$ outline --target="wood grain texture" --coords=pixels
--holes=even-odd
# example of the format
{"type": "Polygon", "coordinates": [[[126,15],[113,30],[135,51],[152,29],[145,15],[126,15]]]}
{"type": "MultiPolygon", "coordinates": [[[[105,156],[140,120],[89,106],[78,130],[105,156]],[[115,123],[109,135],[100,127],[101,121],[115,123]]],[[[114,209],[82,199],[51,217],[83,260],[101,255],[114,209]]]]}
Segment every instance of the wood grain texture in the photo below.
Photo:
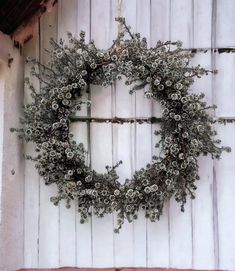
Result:
{"type": "MultiPolygon", "coordinates": [[[[92,230],[93,252],[93,266],[98,267],[106,267],[113,266],[114,262],[113,246],[113,215],[107,215],[103,220],[94,216],[92,219],[92,230]]],[[[112,166],[112,128],[111,124],[95,124],[91,124],[91,164],[94,169],[99,172],[105,173],[106,169],[105,168],[106,165],[112,166]]],[[[110,17],[110,1],[106,0],[101,0],[97,1],[91,0],[91,37],[95,42],[98,48],[107,48],[111,45],[112,41],[110,32],[111,28],[109,27],[110,17]]],[[[112,113],[111,106],[112,106],[111,87],[104,88],[99,86],[95,86],[91,85],[91,115],[101,117],[111,117],[112,113]]]]}
{"type": "MultiPolygon", "coordinates": [[[[76,263],[76,212],[75,207],[76,201],[71,202],[71,206],[68,210],[65,205],[65,201],[61,201],[59,205],[59,266],[66,266],[70,265],[74,266],[76,263]]],[[[67,31],[70,31],[72,33],[76,33],[77,27],[76,23],[77,15],[77,0],[69,0],[65,2],[63,1],[59,2],[58,11],[59,9],[58,16],[58,26],[57,33],[58,39],[62,38],[64,40],[68,42],[67,35],[67,31]],[[73,12],[70,11],[73,10],[73,12]]]]}
{"type": "Polygon", "coordinates": [[[235,98],[234,86],[235,80],[235,72],[234,68],[235,62],[235,56],[232,54],[223,54],[219,55],[214,55],[215,61],[215,68],[218,69],[218,75],[215,76],[214,81],[215,79],[214,100],[215,104],[217,105],[216,116],[221,117],[235,117],[235,108],[234,104],[235,98]]]}
{"type": "MultiPolygon", "coordinates": [[[[60,250],[59,213],[60,209],[54,206],[50,201],[50,197],[57,193],[57,188],[55,185],[49,186],[45,186],[44,180],[40,179],[40,204],[39,208],[40,212],[39,223],[39,264],[38,262],[39,267],[55,267],[59,266],[60,262],[60,250]]],[[[42,63],[46,64],[48,60],[48,54],[43,50],[46,48],[50,48],[49,43],[50,37],[57,38],[57,10],[55,9],[52,13],[44,15],[40,20],[40,55],[42,63]]]]}
{"type": "Polygon", "coordinates": [[[2,185],[1,190],[1,212],[0,235],[0,270],[14,270],[23,264],[23,259],[24,225],[23,221],[24,213],[23,209],[24,201],[24,170],[25,162],[22,156],[23,148],[22,141],[19,141],[16,134],[10,132],[10,127],[19,127],[19,117],[22,111],[24,83],[23,58],[19,51],[14,48],[10,39],[4,38],[1,34],[1,48],[3,48],[3,53],[8,53],[14,61],[11,64],[10,68],[4,58],[1,61],[0,67],[1,71],[0,79],[1,97],[1,110],[3,121],[1,124],[4,124],[0,128],[2,135],[2,150],[1,181],[2,185]]]}
{"type": "Polygon", "coordinates": [[[196,48],[210,48],[211,46],[212,17],[212,1],[214,0],[209,0],[201,1],[193,0],[193,12],[192,16],[193,24],[193,47],[196,48]]]}
{"type": "MultiPolygon", "coordinates": [[[[200,180],[196,183],[197,187],[196,194],[196,199],[192,201],[192,215],[191,213],[192,221],[192,267],[195,268],[206,268],[215,267],[214,239],[213,218],[213,160],[209,157],[199,157],[199,170],[200,180]],[[208,257],[204,257],[205,254],[208,257]]],[[[205,94],[205,99],[209,106],[212,104],[212,76],[208,75],[195,82],[192,88],[193,91],[197,93],[204,92],[205,94]]],[[[211,69],[211,52],[206,54],[197,54],[193,61],[193,64],[200,64],[207,69],[211,69]]]]}
{"type": "MultiPolygon", "coordinates": [[[[213,209],[213,162],[210,157],[199,157],[199,171],[200,179],[197,183],[196,199],[192,201],[192,211],[191,215],[192,219],[192,268],[216,268],[214,236],[213,217],[214,214],[213,209]],[[207,254],[207,258],[203,256],[207,254]]],[[[193,6],[193,42],[192,46],[197,48],[203,47],[207,48],[211,46],[212,16],[212,0],[208,0],[206,1],[194,1],[193,6]]],[[[213,96],[212,81],[213,77],[211,74],[203,77],[199,80],[196,80],[192,87],[193,91],[197,93],[204,92],[206,101],[209,105],[213,104],[213,96]]],[[[212,70],[212,65],[211,60],[212,56],[211,52],[204,54],[198,53],[195,57],[192,64],[196,65],[200,64],[208,70],[212,70]]]]}
{"type": "MultiPolygon", "coordinates": [[[[25,164],[25,179],[24,218],[24,261],[25,267],[30,267],[34,266],[37,267],[38,263],[38,252],[39,222],[40,216],[39,209],[40,201],[39,203],[40,190],[40,186],[39,177],[36,169],[32,162],[26,159],[25,164]]],[[[28,42],[24,48],[24,60],[26,61],[27,56],[38,58],[39,56],[39,25],[37,25],[37,30],[33,39],[28,42]]],[[[30,74],[30,65],[25,65],[24,72],[24,77],[29,77],[33,84],[35,89],[39,90],[39,82],[33,78],[30,74]]],[[[25,144],[25,153],[30,155],[34,154],[34,144],[25,144]]],[[[29,89],[25,86],[24,102],[29,103],[32,99],[29,92],[29,89]]]]}
{"type": "MultiPolygon", "coordinates": [[[[91,267],[93,262],[93,257],[92,250],[93,252],[92,235],[92,218],[85,224],[80,224],[80,216],[78,212],[76,212],[76,241],[75,239],[76,247],[76,266],[85,267],[91,267]]],[[[77,7],[77,17],[75,23],[77,29],[75,34],[78,36],[81,30],[86,31],[86,42],[89,42],[90,38],[90,16],[91,6],[90,1],[78,0],[76,1],[77,7]]],[[[79,125],[74,124],[71,128],[75,135],[75,140],[78,142],[82,142],[88,152],[86,158],[86,162],[88,166],[90,162],[90,126],[85,123],[79,123],[79,125]]],[[[85,105],[77,114],[83,116],[88,116],[88,109],[85,105]]],[[[84,95],[84,99],[88,99],[88,94],[84,95]]]]}
{"type": "MultiPolygon", "coordinates": [[[[142,168],[146,167],[147,163],[151,163],[151,136],[151,124],[133,124],[134,132],[134,170],[138,170],[142,168]]],[[[147,221],[145,217],[144,211],[139,213],[138,218],[134,223],[134,266],[138,267],[143,266],[147,266],[147,221]]],[[[144,1],[138,0],[136,2],[136,32],[147,38],[147,42],[150,43],[150,25],[151,19],[150,13],[151,9],[149,0],[144,1]]],[[[152,112],[152,101],[146,98],[144,94],[144,89],[136,92],[135,95],[135,104],[134,113],[135,117],[150,117],[152,112]]]]}
{"type": "MultiPolygon", "coordinates": [[[[192,209],[191,202],[190,198],[188,198],[184,213],[181,212],[179,204],[172,198],[170,201],[170,208],[169,212],[170,216],[169,223],[170,230],[169,234],[170,244],[170,267],[183,268],[192,268],[193,260],[192,250],[193,246],[192,233],[192,218],[191,213],[192,209]]],[[[192,19],[193,15],[193,6],[192,1],[182,0],[180,1],[174,0],[171,1],[170,26],[170,36],[171,40],[180,40],[183,42],[183,46],[187,48],[191,47],[193,43],[193,23],[192,19]]]]}
{"type": "MultiPolygon", "coordinates": [[[[114,125],[114,137],[113,141],[114,147],[114,159],[115,163],[122,159],[123,163],[117,170],[119,177],[119,181],[123,183],[132,176],[134,169],[134,126],[132,125],[125,124],[123,125],[114,125]]],[[[115,266],[133,266],[135,261],[134,256],[134,224],[125,223],[122,230],[119,235],[114,235],[115,255],[115,266]]],[[[119,117],[133,117],[135,113],[134,109],[135,107],[134,103],[135,99],[135,95],[130,95],[128,89],[125,85],[123,80],[116,82],[115,91],[115,115],[119,117]]],[[[119,16],[125,16],[128,24],[132,26],[132,31],[135,30],[136,24],[136,0],[125,0],[123,1],[117,1],[119,13],[115,13],[119,16]]]]}
{"type": "MultiPolygon", "coordinates": [[[[234,191],[235,187],[234,182],[234,172],[235,168],[234,163],[234,127],[233,123],[228,125],[217,125],[219,135],[224,145],[232,146],[233,152],[229,154],[224,154],[221,160],[215,162],[214,167],[214,197],[217,201],[214,203],[216,222],[216,234],[215,239],[217,251],[216,268],[234,268],[235,260],[234,245],[235,235],[232,230],[235,226],[234,216],[228,213],[231,211],[230,206],[234,206],[234,191]]],[[[219,69],[219,74],[215,77],[213,82],[214,90],[214,101],[218,106],[216,112],[216,116],[234,117],[235,110],[234,103],[230,103],[234,98],[233,84],[234,76],[234,58],[231,54],[230,57],[219,55],[218,56],[214,54],[212,59],[214,68],[219,69]]],[[[235,43],[233,35],[229,34],[234,25],[234,19],[232,18],[234,11],[234,2],[227,0],[222,2],[217,0],[213,5],[214,22],[215,26],[212,30],[214,47],[224,45],[231,46],[235,43]]]]}
{"type": "MultiPolygon", "coordinates": [[[[217,193],[218,217],[218,231],[219,253],[219,269],[234,269],[235,263],[235,236],[234,232],[235,224],[235,218],[232,214],[232,209],[235,203],[235,199],[234,195],[235,191],[234,179],[235,169],[235,155],[233,151],[232,153],[223,155],[222,159],[216,162],[216,167],[217,193]]],[[[218,125],[217,128],[220,137],[225,145],[230,145],[233,150],[235,149],[235,125],[218,125]]]]}
{"type": "Polygon", "coordinates": [[[235,39],[234,35],[231,35],[235,26],[235,22],[234,17],[235,8],[234,1],[232,0],[224,0],[222,1],[216,0],[214,4],[216,7],[216,15],[215,13],[216,18],[215,22],[216,32],[216,41],[217,39],[216,45],[220,47],[227,46],[234,46],[235,44],[235,39]]]}
{"type": "MultiPolygon", "coordinates": [[[[164,208],[162,217],[156,224],[147,220],[147,266],[150,267],[162,266],[163,267],[170,267],[169,256],[170,249],[169,230],[169,203],[164,208]]],[[[158,0],[156,1],[151,1],[150,11],[151,13],[150,45],[155,46],[158,40],[166,41],[170,39],[170,1],[164,1],[158,0]]],[[[158,130],[160,128],[158,124],[153,124],[151,128],[151,135],[152,155],[159,154],[157,148],[156,150],[155,145],[160,138],[154,135],[154,130],[158,130]]],[[[158,102],[153,102],[152,107],[152,115],[156,117],[162,116],[161,115],[162,110],[158,102]]]]}

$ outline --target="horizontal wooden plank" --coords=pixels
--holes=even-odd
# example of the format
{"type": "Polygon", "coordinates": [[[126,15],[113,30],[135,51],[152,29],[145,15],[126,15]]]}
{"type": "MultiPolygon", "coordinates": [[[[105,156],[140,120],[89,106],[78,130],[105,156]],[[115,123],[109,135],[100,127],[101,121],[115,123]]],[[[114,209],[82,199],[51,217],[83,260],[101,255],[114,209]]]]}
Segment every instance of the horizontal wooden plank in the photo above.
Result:
{"type": "Polygon", "coordinates": [[[235,36],[231,34],[234,30],[235,26],[235,22],[234,18],[235,8],[234,1],[232,0],[224,0],[222,1],[213,1],[213,5],[215,5],[215,20],[214,20],[216,32],[215,41],[215,46],[221,47],[228,46],[235,46],[235,36]]]}
{"type": "Polygon", "coordinates": [[[235,184],[234,180],[235,172],[235,125],[221,125],[216,127],[219,135],[218,137],[222,140],[223,144],[231,147],[233,151],[230,153],[225,153],[222,155],[222,159],[218,160],[215,165],[215,176],[217,184],[217,197],[218,219],[218,233],[219,255],[218,264],[219,262],[219,268],[224,269],[234,269],[235,265],[235,235],[234,231],[235,227],[235,217],[233,214],[233,208],[235,205],[235,184]]]}
{"type": "Polygon", "coordinates": [[[212,26],[211,28],[212,18],[212,4],[213,0],[204,0],[202,1],[193,1],[193,30],[193,47],[196,48],[202,48],[200,47],[210,48],[211,46],[211,34],[212,26]]]}

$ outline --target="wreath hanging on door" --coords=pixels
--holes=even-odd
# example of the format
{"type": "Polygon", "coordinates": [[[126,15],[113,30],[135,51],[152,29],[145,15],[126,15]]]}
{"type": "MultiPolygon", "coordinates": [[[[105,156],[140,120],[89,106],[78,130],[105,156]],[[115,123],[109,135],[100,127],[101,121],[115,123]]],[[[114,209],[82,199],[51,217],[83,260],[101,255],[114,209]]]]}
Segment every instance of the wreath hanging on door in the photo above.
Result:
{"type": "Polygon", "coordinates": [[[79,40],[68,33],[70,46],[65,45],[62,40],[58,43],[52,39],[51,43],[53,48],[50,63],[46,66],[35,60],[28,60],[33,63],[32,74],[38,78],[40,83],[40,92],[37,91],[27,78],[26,82],[30,88],[33,101],[24,106],[24,114],[21,120],[22,128],[11,130],[19,132],[19,137],[35,143],[36,157],[26,155],[26,158],[35,162],[35,166],[47,185],[54,183],[58,186],[58,194],[50,199],[56,206],[62,200],[66,200],[68,208],[71,200],[78,199],[78,210],[81,215],[81,223],[85,222],[92,213],[100,217],[113,212],[117,213],[117,233],[126,219],[130,222],[137,218],[139,210],[143,209],[147,218],[153,221],[158,220],[163,210],[164,203],[172,197],[181,204],[182,212],[188,196],[194,198],[196,182],[199,178],[198,171],[198,156],[211,154],[212,158],[219,159],[223,150],[230,151],[229,147],[219,147],[220,140],[213,139],[216,133],[213,129],[214,120],[207,111],[215,106],[207,106],[204,100],[204,94],[189,93],[190,87],[195,79],[207,74],[217,72],[206,70],[199,65],[194,67],[190,66],[190,61],[193,56],[192,52],[182,48],[181,41],[163,43],[159,41],[155,47],[148,49],[146,39],[137,34],[131,33],[124,18],[116,18],[121,26],[121,30],[113,44],[108,50],[97,49],[94,43],[85,44],[85,33],[81,31],[79,40]],[[152,162],[143,168],[135,172],[133,177],[122,185],[118,180],[116,168],[121,162],[112,167],[107,166],[105,174],[99,173],[91,169],[85,162],[86,151],[82,143],[78,143],[73,140],[73,135],[70,131],[71,118],[83,105],[90,106],[90,101],[84,101],[84,95],[88,90],[90,84],[105,86],[111,85],[123,75],[126,79],[126,84],[130,86],[130,94],[147,86],[145,93],[147,98],[160,102],[163,112],[159,131],[154,132],[161,138],[156,147],[160,149],[160,155],[152,157],[152,162]],[[130,38],[126,39],[126,33],[130,38]],[[37,72],[35,65],[39,68],[37,72]]]}

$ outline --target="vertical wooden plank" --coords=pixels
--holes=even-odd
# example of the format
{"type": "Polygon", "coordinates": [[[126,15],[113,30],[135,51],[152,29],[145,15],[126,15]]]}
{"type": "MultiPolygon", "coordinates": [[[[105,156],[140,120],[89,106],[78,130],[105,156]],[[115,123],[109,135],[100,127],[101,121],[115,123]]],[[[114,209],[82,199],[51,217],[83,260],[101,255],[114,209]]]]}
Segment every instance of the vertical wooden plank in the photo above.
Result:
{"type": "Polygon", "coordinates": [[[217,6],[216,11],[216,18],[215,22],[216,26],[216,45],[219,47],[227,47],[231,46],[234,47],[235,45],[235,37],[230,33],[233,33],[235,25],[234,15],[235,11],[235,7],[234,2],[233,0],[228,0],[218,1],[216,0],[214,4],[217,6]]]}
{"type": "MultiPolygon", "coordinates": [[[[93,216],[92,221],[93,260],[93,267],[106,267],[113,266],[113,215],[108,215],[101,219],[93,216]]],[[[91,164],[93,169],[99,172],[105,172],[105,165],[112,165],[112,128],[111,124],[101,124],[93,123],[91,126],[91,164]]],[[[91,38],[95,41],[97,48],[107,48],[111,45],[112,41],[110,37],[110,1],[106,0],[99,0],[97,1],[91,0],[91,38]]],[[[111,87],[104,88],[100,86],[91,86],[91,115],[98,117],[111,117],[111,87]]]]}
{"type": "MultiPolygon", "coordinates": [[[[77,201],[75,202],[76,206],[75,208],[76,214],[76,219],[75,223],[76,231],[76,261],[75,266],[80,267],[91,267],[92,265],[92,245],[91,224],[91,219],[89,219],[86,223],[82,224],[80,222],[80,215],[77,211],[77,201]]],[[[87,123],[73,123],[70,128],[72,132],[73,130],[75,140],[80,143],[81,142],[83,143],[85,148],[87,149],[88,145],[87,123]]],[[[86,162],[88,165],[88,154],[86,157],[86,162]]]]}
{"type": "MultiPolygon", "coordinates": [[[[231,214],[231,208],[234,204],[234,188],[235,190],[234,180],[235,162],[234,155],[235,144],[234,139],[235,128],[233,123],[228,123],[226,126],[222,125],[217,125],[220,139],[221,139],[224,145],[228,145],[233,148],[233,152],[229,154],[224,154],[221,160],[215,163],[215,180],[217,187],[216,195],[217,203],[218,241],[218,258],[217,262],[218,268],[227,269],[233,269],[235,265],[235,253],[234,240],[235,236],[233,230],[235,226],[235,222],[234,218],[231,214]]],[[[234,117],[235,115],[234,98],[233,86],[234,78],[234,69],[235,65],[233,54],[223,54],[214,56],[214,65],[219,71],[219,73],[214,80],[215,92],[215,102],[218,106],[216,112],[216,116],[221,117],[234,117]]],[[[215,12],[215,17],[214,21],[216,26],[214,30],[214,45],[217,47],[225,47],[234,46],[235,40],[231,32],[234,27],[234,18],[233,20],[235,6],[233,1],[226,0],[222,2],[217,0],[214,4],[215,12]]]]}
{"type": "Polygon", "coordinates": [[[217,189],[218,211],[218,219],[219,241],[219,269],[230,270],[234,269],[235,265],[235,236],[234,232],[235,224],[235,217],[232,213],[232,209],[235,204],[235,185],[234,181],[235,167],[235,125],[233,124],[221,125],[223,124],[217,125],[218,136],[222,141],[224,145],[230,146],[233,150],[230,154],[225,153],[222,157],[222,159],[216,162],[216,171],[217,189]]]}
{"type": "MultiPolygon", "coordinates": [[[[188,198],[184,213],[181,212],[179,204],[173,199],[170,202],[170,266],[178,268],[192,268],[193,259],[192,254],[192,233],[191,200],[188,198]]],[[[171,40],[181,40],[184,47],[191,47],[193,39],[193,27],[192,23],[193,13],[193,8],[192,1],[184,0],[179,1],[173,0],[171,2],[171,15],[170,34],[171,40]]]]}
{"type": "MultiPolygon", "coordinates": [[[[219,268],[219,258],[220,260],[219,253],[219,240],[218,219],[218,203],[217,196],[218,198],[217,191],[218,187],[217,183],[216,172],[216,164],[214,161],[213,166],[213,187],[212,191],[213,195],[213,221],[214,241],[214,250],[215,264],[215,268],[219,268]]],[[[212,7],[211,34],[211,47],[214,48],[216,47],[216,30],[217,10],[217,1],[213,1],[212,3],[212,7]]],[[[212,77],[212,87],[213,93],[212,100],[214,104],[216,101],[216,77],[212,77]]],[[[212,52],[211,57],[211,61],[212,69],[216,69],[216,53],[212,52]]],[[[214,114],[216,117],[217,113],[216,110],[214,114]]]]}
{"type": "MultiPolygon", "coordinates": [[[[91,218],[87,223],[83,224],[80,223],[80,214],[76,212],[76,266],[81,267],[92,267],[92,233],[91,229],[92,229],[91,218]]],[[[90,0],[77,0],[77,17],[76,21],[77,29],[76,33],[78,36],[81,30],[85,31],[86,35],[86,42],[89,42],[90,38],[90,0]]],[[[74,123],[73,127],[70,128],[74,131],[75,137],[76,142],[82,142],[88,151],[88,128],[87,123],[74,123]]],[[[81,111],[77,112],[77,114],[83,116],[87,116],[88,111],[86,107],[84,106],[81,111]]],[[[89,153],[86,158],[87,166],[89,163],[88,158],[91,154],[89,153]]],[[[84,100],[88,99],[88,95],[84,95],[84,100]]]]}
{"type": "Polygon", "coordinates": [[[10,38],[3,35],[1,35],[1,48],[5,48],[5,50],[0,49],[6,53],[6,60],[10,55],[14,60],[8,68],[8,61],[1,63],[1,79],[3,79],[1,92],[4,92],[4,126],[2,130],[4,142],[2,152],[3,157],[2,172],[2,194],[1,198],[2,208],[2,219],[0,227],[1,234],[0,257],[0,270],[16,270],[18,267],[23,265],[23,243],[24,239],[23,232],[23,220],[24,216],[23,212],[24,202],[24,160],[22,154],[23,148],[23,144],[18,140],[17,135],[10,132],[10,128],[20,126],[19,121],[19,117],[22,113],[23,91],[24,83],[23,58],[19,51],[14,47],[10,38]]]}
{"type": "MultiPolygon", "coordinates": [[[[231,215],[231,208],[234,204],[234,188],[235,190],[234,180],[235,162],[234,155],[235,144],[234,139],[235,128],[233,123],[228,123],[226,126],[222,125],[217,125],[220,139],[222,140],[223,144],[232,147],[232,153],[228,154],[224,154],[221,160],[215,163],[214,177],[216,186],[215,197],[217,200],[217,231],[217,238],[218,254],[217,267],[224,269],[234,269],[235,263],[234,231],[235,223],[234,216],[231,215]]],[[[214,66],[219,70],[219,74],[215,77],[214,81],[215,95],[214,99],[219,108],[216,111],[216,116],[221,117],[235,117],[235,109],[233,100],[235,99],[233,90],[235,59],[233,54],[214,55],[214,66]]],[[[214,25],[215,23],[213,45],[216,47],[227,47],[235,45],[235,39],[231,32],[234,27],[234,11],[235,9],[234,2],[230,0],[222,1],[214,1],[214,25]]]]}
{"type": "MultiPolygon", "coordinates": [[[[26,159],[25,164],[25,184],[24,211],[24,263],[25,267],[38,267],[38,252],[39,216],[39,176],[33,162],[26,159]]],[[[25,77],[29,77],[35,88],[35,89],[39,90],[39,82],[33,77],[30,74],[31,65],[25,64],[27,56],[38,59],[39,57],[39,35],[38,31],[39,27],[37,24],[37,30],[32,40],[31,40],[25,45],[23,53],[24,53],[24,73],[25,77]]],[[[25,150],[25,154],[32,155],[34,154],[34,145],[31,143],[27,143],[24,148],[25,150]]],[[[30,95],[30,91],[25,85],[24,103],[29,103],[33,100],[30,95]]]]}
{"type": "MultiPolygon", "coordinates": [[[[128,177],[128,179],[132,178],[134,171],[134,162],[135,129],[134,125],[126,124],[121,125],[114,125],[114,157],[115,163],[122,159],[123,163],[117,170],[119,177],[119,181],[123,184],[128,177]]],[[[115,234],[115,266],[134,266],[135,259],[134,250],[134,224],[126,221],[122,227],[119,234],[115,234]]],[[[135,95],[130,95],[129,90],[124,83],[125,78],[124,78],[116,83],[116,95],[115,99],[116,103],[116,117],[135,117],[135,95]]],[[[126,18],[127,24],[131,26],[131,31],[134,32],[136,31],[136,0],[124,0],[122,1],[118,1],[118,7],[117,11],[118,15],[126,18]]]]}
{"type": "Polygon", "coordinates": [[[214,0],[210,0],[200,1],[194,0],[193,3],[194,7],[194,11],[192,19],[193,21],[194,30],[193,35],[193,44],[194,48],[210,48],[211,46],[211,34],[212,28],[211,24],[212,16],[212,1],[214,0]]]}
{"type": "Polygon", "coordinates": [[[0,174],[0,224],[1,226],[2,216],[2,177],[3,151],[3,142],[4,132],[3,134],[4,128],[4,88],[5,78],[4,67],[2,63],[0,63],[0,74],[1,72],[0,79],[0,125],[1,129],[0,136],[0,174]]]}
{"type": "MultiPolygon", "coordinates": [[[[170,206],[166,205],[163,210],[163,214],[160,219],[160,220],[154,223],[148,221],[147,228],[147,241],[148,245],[147,252],[147,266],[150,267],[169,267],[169,227],[169,218],[168,220],[169,212],[169,207],[170,206]]],[[[170,38],[169,28],[170,24],[170,1],[165,1],[158,0],[154,1],[151,1],[151,46],[155,46],[158,40],[165,41],[169,40],[170,38]]],[[[159,124],[153,124],[151,128],[152,129],[151,133],[152,139],[151,138],[152,148],[152,155],[155,155],[157,153],[157,149],[154,147],[157,142],[160,139],[154,135],[154,131],[159,129],[159,124]]],[[[156,117],[161,116],[161,111],[160,104],[156,102],[153,102],[152,115],[156,117]]]]}
{"type": "MultiPolygon", "coordinates": [[[[192,229],[192,233],[193,241],[192,239],[193,268],[198,269],[211,269],[215,268],[214,240],[213,223],[213,161],[210,156],[205,157],[199,157],[199,172],[200,180],[196,183],[197,187],[196,194],[196,198],[192,202],[192,229]],[[203,256],[207,254],[207,257],[203,256]]],[[[204,92],[206,96],[205,97],[206,102],[210,105],[212,104],[212,75],[208,75],[198,80],[197,79],[192,87],[194,92],[204,92]]],[[[210,52],[206,54],[197,54],[192,64],[200,64],[207,69],[211,69],[211,54],[210,52]]]]}
{"type": "MultiPolygon", "coordinates": [[[[134,124],[134,138],[135,142],[134,151],[134,170],[138,170],[141,168],[146,167],[147,163],[151,162],[151,124],[134,124]]],[[[138,220],[134,221],[134,266],[138,267],[142,266],[143,267],[147,266],[147,223],[144,211],[141,211],[138,216],[138,220]]],[[[150,0],[145,1],[137,0],[136,3],[136,32],[140,33],[142,37],[146,37],[149,45],[150,41],[150,0]]],[[[135,95],[135,117],[150,117],[152,112],[152,101],[146,98],[144,94],[144,89],[136,92],[135,95]]]]}
{"type": "MultiPolygon", "coordinates": [[[[117,171],[119,176],[119,181],[123,183],[126,178],[131,178],[132,174],[132,154],[130,154],[132,147],[133,142],[131,142],[131,126],[128,124],[124,124],[120,126],[114,124],[114,145],[115,143],[114,157],[115,161],[123,160],[123,163],[117,171]]],[[[115,266],[119,267],[122,266],[134,266],[134,223],[128,223],[126,220],[121,229],[119,234],[115,234],[114,238],[115,246],[115,266]]],[[[128,100],[124,91],[128,91],[123,87],[123,91],[121,91],[121,86],[120,82],[117,86],[117,95],[116,97],[118,106],[120,96],[125,97],[126,100],[128,100]]],[[[116,116],[121,116],[120,111],[116,111],[120,113],[116,116]]],[[[127,115],[130,117],[130,114],[127,115]]]]}
{"type": "MultiPolygon", "coordinates": [[[[40,210],[39,233],[39,267],[55,267],[59,266],[59,208],[54,206],[50,201],[50,197],[57,193],[57,187],[54,185],[49,186],[45,186],[44,182],[45,181],[41,180],[40,191],[40,210]]],[[[40,20],[40,48],[41,62],[46,64],[48,60],[48,56],[44,49],[46,48],[50,48],[49,41],[50,37],[57,38],[57,7],[50,13],[46,13],[40,20]]]]}
{"type": "MultiPolygon", "coordinates": [[[[211,269],[215,268],[214,240],[213,223],[213,162],[209,156],[207,157],[201,157],[199,160],[199,171],[200,179],[197,183],[196,199],[192,201],[192,217],[193,219],[192,224],[192,233],[193,241],[192,239],[193,268],[198,269],[206,268],[207,269],[211,269]],[[207,254],[207,257],[203,256],[207,254]]],[[[210,48],[211,44],[211,33],[212,29],[211,25],[212,19],[212,0],[202,1],[194,1],[194,18],[193,22],[194,26],[193,39],[193,48],[210,48]]],[[[197,92],[204,92],[206,96],[204,97],[209,106],[213,103],[212,92],[212,76],[211,74],[195,81],[192,87],[193,91],[197,92]]],[[[211,61],[211,52],[205,53],[207,54],[201,53],[197,54],[193,60],[192,65],[200,64],[209,70],[212,70],[211,61]]]]}
{"type": "Polygon", "coordinates": [[[2,63],[1,58],[0,63],[0,125],[1,129],[0,136],[0,176],[0,227],[2,227],[2,214],[3,210],[2,205],[2,200],[3,174],[2,170],[3,168],[3,149],[4,141],[3,143],[4,135],[4,106],[5,82],[5,74],[4,69],[5,71],[5,65],[2,63]]]}
{"type": "Polygon", "coordinates": [[[151,46],[155,46],[158,40],[163,41],[171,40],[170,39],[170,31],[169,33],[170,27],[170,23],[171,17],[170,19],[171,5],[171,1],[169,0],[162,1],[160,0],[151,1],[151,46]]]}
{"type": "Polygon", "coordinates": [[[235,117],[235,106],[234,108],[235,94],[233,88],[235,81],[235,69],[234,71],[235,63],[235,55],[233,54],[229,54],[225,53],[223,54],[216,54],[215,59],[216,63],[216,67],[214,68],[218,69],[219,73],[215,77],[215,88],[214,95],[215,104],[217,105],[216,116],[219,117],[235,117]]]}
{"type": "Polygon", "coordinates": [[[171,0],[170,9],[170,40],[173,41],[182,40],[184,48],[188,48],[193,45],[192,44],[193,40],[193,19],[193,1],[183,0],[178,1],[176,0],[171,0]]]}
{"type": "MultiPolygon", "coordinates": [[[[68,210],[65,205],[64,201],[59,204],[59,248],[59,266],[75,266],[76,260],[76,228],[75,201],[71,201],[71,206],[68,210]]],[[[67,33],[68,31],[75,35],[76,31],[77,23],[76,25],[77,13],[77,5],[76,0],[69,0],[65,2],[60,0],[58,7],[58,39],[61,38],[68,44],[67,33]]]]}

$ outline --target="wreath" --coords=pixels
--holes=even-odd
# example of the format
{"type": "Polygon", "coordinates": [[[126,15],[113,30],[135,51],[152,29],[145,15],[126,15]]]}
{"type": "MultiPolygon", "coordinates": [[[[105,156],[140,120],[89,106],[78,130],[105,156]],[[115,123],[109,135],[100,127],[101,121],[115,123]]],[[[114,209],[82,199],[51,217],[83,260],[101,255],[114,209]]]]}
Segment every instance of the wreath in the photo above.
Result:
{"type": "Polygon", "coordinates": [[[141,38],[139,33],[132,33],[126,23],[124,18],[120,17],[115,19],[120,23],[120,32],[110,48],[106,50],[97,49],[93,41],[85,44],[85,32],[81,31],[79,40],[68,32],[69,46],[62,41],[50,40],[54,50],[50,51],[51,59],[46,66],[33,59],[27,59],[33,64],[31,73],[39,79],[41,89],[38,93],[27,77],[26,82],[31,90],[32,102],[24,106],[24,113],[21,119],[22,128],[11,130],[19,132],[19,137],[35,143],[35,157],[27,155],[25,157],[35,162],[35,166],[47,185],[54,183],[58,186],[58,194],[50,199],[56,206],[62,200],[66,200],[66,205],[69,209],[71,200],[77,199],[79,211],[82,224],[93,214],[100,217],[113,212],[117,212],[117,226],[115,230],[117,233],[126,219],[130,222],[137,218],[139,210],[143,209],[146,217],[153,221],[159,220],[164,204],[172,197],[181,204],[182,212],[188,196],[195,198],[196,182],[199,178],[198,171],[198,156],[211,154],[212,159],[219,159],[223,150],[230,151],[230,147],[219,147],[220,140],[213,139],[216,133],[213,129],[214,120],[210,115],[207,110],[216,106],[207,106],[203,94],[190,93],[190,87],[195,79],[208,74],[217,72],[206,70],[199,65],[194,67],[190,66],[190,61],[194,55],[190,50],[182,48],[182,42],[158,42],[154,48],[148,48],[146,38],[141,38]],[[161,138],[155,148],[160,148],[160,155],[152,157],[152,161],[146,167],[136,171],[131,179],[127,179],[124,184],[119,183],[116,168],[121,162],[114,166],[107,166],[104,174],[91,169],[85,162],[86,151],[82,143],[74,142],[70,127],[71,119],[82,106],[90,106],[90,100],[84,100],[84,94],[90,91],[89,84],[109,86],[122,76],[126,77],[126,84],[130,86],[130,94],[147,86],[145,93],[147,98],[160,102],[163,112],[159,130],[153,133],[161,138]]]}

